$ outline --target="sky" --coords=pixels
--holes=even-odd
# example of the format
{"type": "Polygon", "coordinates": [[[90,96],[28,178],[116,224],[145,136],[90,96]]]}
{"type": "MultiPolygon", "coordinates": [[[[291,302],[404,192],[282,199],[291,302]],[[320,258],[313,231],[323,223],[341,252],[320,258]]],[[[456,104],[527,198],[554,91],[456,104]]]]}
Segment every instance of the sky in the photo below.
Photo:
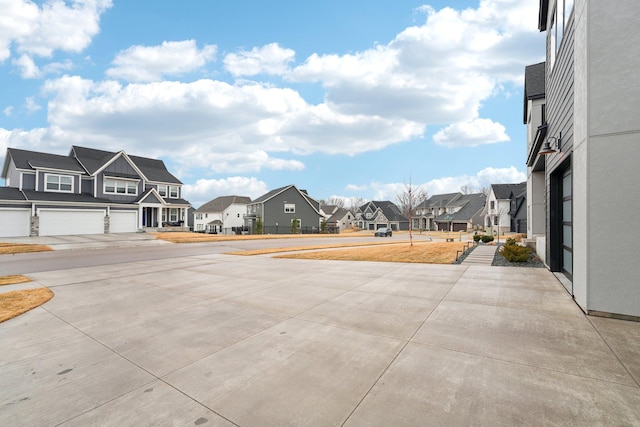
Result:
{"type": "Polygon", "coordinates": [[[522,121],[524,67],[544,60],[544,35],[537,30],[538,0],[426,1],[400,0],[275,0],[189,0],[180,2],[159,0],[0,0],[0,160],[3,164],[7,147],[67,155],[74,145],[161,159],[183,183],[183,196],[196,208],[217,196],[236,195],[256,198],[275,188],[293,184],[316,199],[394,200],[409,184],[432,195],[459,191],[462,186],[476,190],[498,183],[516,183],[526,180],[526,131],[522,121]]]}

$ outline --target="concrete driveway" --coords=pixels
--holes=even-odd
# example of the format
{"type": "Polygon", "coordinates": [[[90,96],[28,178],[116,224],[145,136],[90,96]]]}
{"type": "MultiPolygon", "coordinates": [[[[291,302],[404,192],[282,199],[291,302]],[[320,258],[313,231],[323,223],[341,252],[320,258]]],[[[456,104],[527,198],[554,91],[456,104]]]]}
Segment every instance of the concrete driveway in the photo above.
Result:
{"type": "Polygon", "coordinates": [[[542,269],[293,260],[213,254],[31,274],[37,285],[50,286],[56,297],[41,307],[0,325],[0,425],[99,425],[312,426],[469,425],[640,425],[640,323],[584,316],[552,274],[542,269]]]}

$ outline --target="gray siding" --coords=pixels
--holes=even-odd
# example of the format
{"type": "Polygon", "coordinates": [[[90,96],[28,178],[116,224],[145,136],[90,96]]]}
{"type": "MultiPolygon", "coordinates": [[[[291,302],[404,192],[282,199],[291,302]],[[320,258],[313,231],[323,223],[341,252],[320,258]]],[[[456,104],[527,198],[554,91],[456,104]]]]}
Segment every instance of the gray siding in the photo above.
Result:
{"type": "MultiPolygon", "coordinates": [[[[563,168],[570,164],[573,149],[574,131],[573,127],[574,95],[574,17],[573,13],[567,24],[561,44],[558,50],[553,68],[550,67],[550,61],[547,61],[546,80],[546,98],[547,102],[546,111],[548,127],[547,137],[561,137],[561,153],[546,156],[547,207],[556,204],[550,199],[555,196],[550,186],[553,181],[550,177],[559,171],[559,167],[563,168]]],[[[553,229],[555,210],[547,209],[546,214],[546,233],[553,240],[558,239],[556,235],[558,231],[553,229]]],[[[546,260],[559,257],[554,252],[554,246],[549,244],[546,247],[546,260]]],[[[549,59],[552,47],[549,42],[549,30],[547,36],[547,57],[549,59]]],[[[550,265],[554,271],[559,269],[551,261],[550,265]]],[[[549,9],[553,10],[551,3],[549,9]]],[[[547,27],[550,28],[550,20],[547,27]]]]}
{"type": "Polygon", "coordinates": [[[20,186],[20,175],[21,173],[16,169],[15,165],[12,160],[8,166],[7,177],[9,180],[9,185],[10,187],[19,188],[20,186]]]}
{"type": "MultiPolygon", "coordinates": [[[[22,176],[22,189],[25,190],[35,190],[35,173],[23,173],[22,176]]],[[[19,185],[12,185],[14,184],[10,185],[13,187],[17,187],[19,185]]]]}
{"type": "Polygon", "coordinates": [[[128,203],[132,202],[144,192],[144,184],[142,179],[131,165],[125,159],[121,157],[108,166],[103,172],[96,176],[97,186],[97,197],[104,198],[118,202],[123,202],[128,203]],[[105,175],[109,177],[128,177],[137,176],[140,180],[137,186],[138,195],[106,194],[104,192],[104,183],[105,175]]]}
{"type": "Polygon", "coordinates": [[[291,222],[294,217],[300,220],[302,228],[319,227],[320,216],[300,193],[292,187],[265,202],[264,213],[264,218],[263,220],[265,227],[273,227],[277,222],[281,232],[287,232],[290,230],[291,222]],[[295,204],[295,213],[284,213],[284,207],[285,202],[295,204]]]}

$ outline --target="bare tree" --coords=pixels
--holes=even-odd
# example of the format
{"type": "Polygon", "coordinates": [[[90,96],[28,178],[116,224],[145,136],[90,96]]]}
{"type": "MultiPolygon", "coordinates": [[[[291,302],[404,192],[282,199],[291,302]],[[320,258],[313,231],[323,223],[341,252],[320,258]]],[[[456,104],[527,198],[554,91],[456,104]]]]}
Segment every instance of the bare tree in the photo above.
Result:
{"type": "Polygon", "coordinates": [[[410,245],[413,246],[412,232],[413,228],[413,215],[416,207],[419,203],[428,198],[428,194],[426,190],[412,184],[410,179],[408,184],[404,183],[402,191],[395,195],[398,202],[402,214],[409,219],[409,227],[410,245]]]}
{"type": "Polygon", "coordinates": [[[344,208],[346,203],[344,198],[335,196],[332,196],[323,204],[336,206],[340,208],[344,208]]]}
{"type": "Polygon", "coordinates": [[[463,195],[467,195],[473,193],[474,191],[473,187],[467,184],[460,187],[460,191],[463,195]]]}

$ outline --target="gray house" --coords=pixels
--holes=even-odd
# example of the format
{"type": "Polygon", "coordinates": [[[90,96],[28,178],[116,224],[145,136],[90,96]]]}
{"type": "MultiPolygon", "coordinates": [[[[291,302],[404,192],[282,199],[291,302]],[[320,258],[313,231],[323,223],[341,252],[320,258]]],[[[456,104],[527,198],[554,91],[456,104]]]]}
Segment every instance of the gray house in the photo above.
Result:
{"type": "Polygon", "coordinates": [[[409,219],[402,215],[401,211],[393,202],[387,201],[371,201],[357,208],[355,215],[359,229],[370,230],[376,230],[383,227],[387,227],[393,230],[409,230],[409,219]]]}
{"type": "Polygon", "coordinates": [[[260,223],[262,226],[262,233],[269,234],[311,233],[319,232],[321,222],[324,218],[320,211],[320,203],[309,196],[305,190],[298,189],[294,184],[270,191],[247,205],[247,212],[245,216],[245,225],[252,234],[258,232],[260,223]]]}
{"type": "Polygon", "coordinates": [[[481,227],[483,223],[483,212],[486,201],[486,197],[483,193],[465,194],[459,192],[436,195],[430,197],[419,204],[413,211],[413,229],[426,230],[455,231],[469,231],[481,227]]]}
{"type": "Polygon", "coordinates": [[[190,202],[182,199],[182,183],[168,171],[161,160],[128,155],[123,151],[113,152],[73,146],[68,156],[8,148],[2,172],[6,187],[0,188],[0,236],[35,236],[135,232],[145,228],[184,227],[190,202]]]}
{"type": "MultiPolygon", "coordinates": [[[[546,33],[546,60],[544,64],[544,98],[531,99],[527,102],[525,116],[530,127],[527,160],[531,175],[531,217],[534,221],[531,237],[544,245],[538,245],[537,252],[544,252],[546,264],[557,276],[582,310],[590,314],[640,320],[640,294],[638,290],[637,253],[634,249],[640,239],[640,232],[635,223],[635,214],[640,211],[640,176],[637,171],[640,160],[640,119],[640,89],[636,70],[640,69],[640,32],[638,28],[638,0],[619,0],[614,3],[591,0],[539,0],[538,29],[546,33]]],[[[532,87],[533,80],[527,80],[526,87],[532,87]]],[[[540,78],[530,73],[528,79],[540,78]]]]}

